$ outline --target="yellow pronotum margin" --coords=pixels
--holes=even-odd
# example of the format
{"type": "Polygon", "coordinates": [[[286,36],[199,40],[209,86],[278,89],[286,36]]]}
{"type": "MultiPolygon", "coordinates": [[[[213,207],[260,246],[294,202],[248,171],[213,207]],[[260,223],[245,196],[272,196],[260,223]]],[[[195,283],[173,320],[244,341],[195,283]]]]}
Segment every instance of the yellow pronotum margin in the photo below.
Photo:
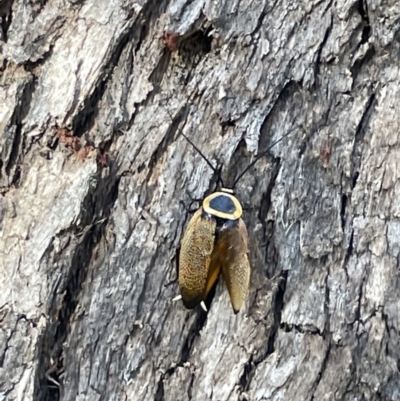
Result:
{"type": "Polygon", "coordinates": [[[203,208],[205,212],[217,217],[229,220],[236,220],[241,217],[242,213],[242,207],[240,203],[236,197],[228,193],[224,192],[216,192],[206,197],[203,201],[203,208]],[[225,213],[214,209],[210,207],[210,202],[218,196],[222,196],[229,197],[232,201],[235,206],[236,210],[232,213],[225,213]]]}

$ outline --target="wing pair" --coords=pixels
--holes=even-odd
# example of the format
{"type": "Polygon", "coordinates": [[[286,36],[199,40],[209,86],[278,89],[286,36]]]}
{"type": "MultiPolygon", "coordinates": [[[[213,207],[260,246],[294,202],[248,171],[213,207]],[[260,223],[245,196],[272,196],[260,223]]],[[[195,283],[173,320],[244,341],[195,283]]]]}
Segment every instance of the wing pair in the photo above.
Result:
{"type": "Polygon", "coordinates": [[[248,249],[246,228],[242,219],[234,220],[226,220],[221,224],[217,226],[217,220],[214,216],[204,213],[201,207],[190,220],[182,240],[179,262],[179,282],[183,303],[188,308],[192,308],[204,300],[222,271],[229,293],[234,312],[238,313],[248,293],[250,274],[250,265],[247,257],[248,249]]]}

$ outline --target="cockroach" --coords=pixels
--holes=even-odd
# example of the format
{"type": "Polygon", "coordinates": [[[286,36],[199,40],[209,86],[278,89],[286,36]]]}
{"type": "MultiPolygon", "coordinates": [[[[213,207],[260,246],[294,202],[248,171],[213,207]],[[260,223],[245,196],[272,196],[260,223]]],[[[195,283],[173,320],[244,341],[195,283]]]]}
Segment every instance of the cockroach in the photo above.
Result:
{"type": "MultiPolygon", "coordinates": [[[[204,198],[201,207],[194,213],[187,226],[182,237],[179,258],[179,266],[178,281],[181,295],[173,299],[182,299],[184,306],[191,309],[200,304],[206,310],[204,302],[215,283],[221,272],[227,286],[233,310],[235,314],[239,312],[249,292],[250,274],[251,269],[248,257],[248,236],[246,226],[242,218],[243,208],[234,191],[235,186],[248,170],[275,145],[292,132],[291,130],[266,149],[238,175],[231,189],[225,188],[221,177],[217,180],[222,184],[220,189],[204,198]]],[[[220,171],[211,163],[191,140],[181,131],[181,135],[190,143],[216,174],[220,171]]]]}

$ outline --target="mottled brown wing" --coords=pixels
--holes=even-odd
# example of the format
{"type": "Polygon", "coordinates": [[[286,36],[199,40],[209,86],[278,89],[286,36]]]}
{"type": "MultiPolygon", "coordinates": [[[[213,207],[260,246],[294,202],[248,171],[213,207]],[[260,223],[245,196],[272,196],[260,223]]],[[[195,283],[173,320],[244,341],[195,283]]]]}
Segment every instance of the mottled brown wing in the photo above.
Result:
{"type": "Polygon", "coordinates": [[[239,312],[248,294],[250,278],[250,266],[247,255],[248,251],[248,239],[246,227],[242,219],[239,219],[237,227],[221,229],[215,249],[219,251],[222,264],[223,275],[228,289],[232,306],[235,313],[239,312]]]}
{"type": "Polygon", "coordinates": [[[225,255],[223,250],[216,248],[217,243],[214,247],[213,254],[212,252],[211,258],[206,285],[206,290],[205,295],[207,296],[210,290],[211,290],[219,276],[221,270],[222,264],[222,260],[221,258],[225,255]]]}
{"type": "Polygon", "coordinates": [[[187,308],[192,308],[205,299],[207,293],[206,288],[208,279],[211,274],[209,270],[211,257],[214,247],[216,224],[215,220],[211,218],[202,218],[202,207],[191,217],[182,239],[179,260],[179,284],[181,291],[182,301],[187,308]]]}

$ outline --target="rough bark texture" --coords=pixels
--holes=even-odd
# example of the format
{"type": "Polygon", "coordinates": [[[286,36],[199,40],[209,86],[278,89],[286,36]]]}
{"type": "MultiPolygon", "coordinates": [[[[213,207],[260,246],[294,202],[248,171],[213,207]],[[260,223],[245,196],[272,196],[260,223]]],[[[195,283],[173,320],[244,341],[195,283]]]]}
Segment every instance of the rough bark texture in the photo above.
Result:
{"type": "Polygon", "coordinates": [[[0,122],[0,400],[136,400],[180,401],[269,400],[400,400],[400,306],[399,293],[400,179],[398,133],[400,121],[400,4],[398,0],[219,0],[132,1],[124,0],[4,0],[0,2],[1,35],[0,122]],[[179,290],[175,281],[177,254],[192,198],[200,198],[214,189],[217,176],[179,133],[181,128],[216,166],[223,166],[223,179],[229,183],[262,151],[283,135],[287,135],[241,179],[236,189],[250,237],[251,290],[244,309],[235,317],[222,279],[208,302],[209,312],[185,310],[180,302],[171,302],[179,290]]]}

